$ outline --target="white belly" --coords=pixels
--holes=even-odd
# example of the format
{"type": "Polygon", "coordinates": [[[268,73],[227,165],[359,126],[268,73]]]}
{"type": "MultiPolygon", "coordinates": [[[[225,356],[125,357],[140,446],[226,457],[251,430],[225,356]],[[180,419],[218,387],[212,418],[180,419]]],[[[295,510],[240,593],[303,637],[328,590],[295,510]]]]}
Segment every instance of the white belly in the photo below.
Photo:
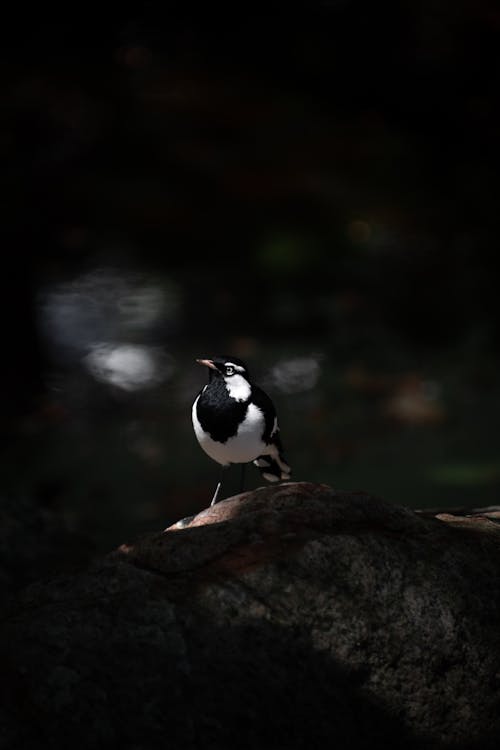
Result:
{"type": "Polygon", "coordinates": [[[260,455],[268,452],[268,448],[262,440],[265,424],[264,416],[261,410],[253,404],[249,404],[245,419],[239,427],[237,433],[224,443],[215,442],[208,434],[204,432],[198,419],[196,409],[199,396],[193,404],[192,413],[193,428],[200,445],[210,458],[223,465],[234,463],[246,463],[252,461],[260,455]]]}

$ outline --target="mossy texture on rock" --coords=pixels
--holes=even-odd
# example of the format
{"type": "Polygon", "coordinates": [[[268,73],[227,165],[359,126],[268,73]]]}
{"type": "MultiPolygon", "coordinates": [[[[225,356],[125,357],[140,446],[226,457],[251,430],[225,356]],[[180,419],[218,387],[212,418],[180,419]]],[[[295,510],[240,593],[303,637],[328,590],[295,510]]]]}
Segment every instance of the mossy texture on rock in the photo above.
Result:
{"type": "Polygon", "coordinates": [[[500,637],[499,633],[500,595],[496,584],[500,553],[497,528],[427,518],[361,493],[336,492],[325,486],[301,483],[269,487],[228,499],[198,515],[184,528],[179,525],[121,548],[79,575],[30,586],[18,598],[1,626],[2,689],[0,749],[35,747],[154,748],[220,748],[483,747],[500,739],[500,637]]]}

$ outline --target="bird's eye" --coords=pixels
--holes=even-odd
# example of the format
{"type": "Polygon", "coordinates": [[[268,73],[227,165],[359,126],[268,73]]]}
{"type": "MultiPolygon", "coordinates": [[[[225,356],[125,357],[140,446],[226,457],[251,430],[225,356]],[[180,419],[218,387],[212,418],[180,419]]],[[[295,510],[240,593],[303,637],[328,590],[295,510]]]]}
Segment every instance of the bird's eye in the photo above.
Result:
{"type": "Polygon", "coordinates": [[[232,375],[234,372],[234,368],[231,366],[227,366],[226,369],[226,375],[232,375]]]}

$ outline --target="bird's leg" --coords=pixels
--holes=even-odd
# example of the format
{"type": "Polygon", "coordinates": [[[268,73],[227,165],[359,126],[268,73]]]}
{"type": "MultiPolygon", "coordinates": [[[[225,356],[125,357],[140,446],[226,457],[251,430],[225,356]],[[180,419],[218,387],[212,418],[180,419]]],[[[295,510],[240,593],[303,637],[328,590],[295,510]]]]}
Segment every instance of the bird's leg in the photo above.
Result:
{"type": "Polygon", "coordinates": [[[220,479],[216,487],[216,489],[211,502],[210,505],[211,508],[214,504],[216,504],[221,486],[222,483],[220,479]]]}
{"type": "Polygon", "coordinates": [[[217,483],[216,489],[211,502],[210,507],[212,507],[217,502],[219,493],[222,485],[223,471],[224,473],[225,466],[222,466],[218,484],[217,483]]]}
{"type": "Polygon", "coordinates": [[[245,474],[246,465],[244,462],[241,467],[241,472],[240,489],[240,493],[244,492],[245,474]]]}

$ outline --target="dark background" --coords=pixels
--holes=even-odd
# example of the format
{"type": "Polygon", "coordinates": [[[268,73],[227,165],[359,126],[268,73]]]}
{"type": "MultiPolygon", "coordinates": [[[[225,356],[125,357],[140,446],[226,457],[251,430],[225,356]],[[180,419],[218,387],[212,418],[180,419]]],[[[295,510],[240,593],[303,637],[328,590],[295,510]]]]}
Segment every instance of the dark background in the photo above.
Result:
{"type": "MultiPolygon", "coordinates": [[[[19,19],[3,25],[1,116],[3,236],[1,294],[3,494],[10,507],[34,504],[33,514],[56,514],[67,530],[103,551],[146,530],[156,530],[207,505],[219,472],[196,445],[190,422],[190,405],[206,377],[193,359],[224,352],[243,357],[276,402],[294,480],[323,481],[343,489],[363,489],[411,507],[496,504],[500,477],[497,428],[500,400],[497,370],[500,312],[494,263],[498,244],[499,44],[500,14],[494,2],[448,0],[385,4],[341,1],[233,9],[175,3],[96,18],[75,6],[71,17],[19,19]]],[[[259,484],[258,472],[250,469],[249,487],[259,484]]],[[[236,476],[229,478],[226,493],[236,490],[236,476]]]]}

